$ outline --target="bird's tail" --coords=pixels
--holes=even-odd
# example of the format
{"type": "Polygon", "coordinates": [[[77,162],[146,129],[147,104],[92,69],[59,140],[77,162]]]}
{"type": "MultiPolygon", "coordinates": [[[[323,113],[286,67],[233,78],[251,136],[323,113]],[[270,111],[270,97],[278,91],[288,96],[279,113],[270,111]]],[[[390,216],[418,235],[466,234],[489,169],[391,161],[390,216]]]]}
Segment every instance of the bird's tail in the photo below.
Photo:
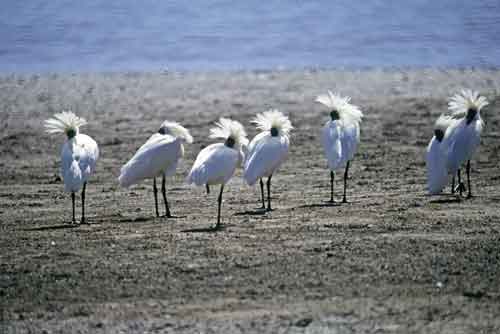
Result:
{"type": "Polygon", "coordinates": [[[87,124],[86,120],[77,116],[73,113],[69,111],[63,111],[63,112],[55,114],[52,118],[48,119],[44,122],[45,130],[48,133],[64,133],[70,138],[71,138],[77,135],[79,131],[79,127],[87,124]]]}

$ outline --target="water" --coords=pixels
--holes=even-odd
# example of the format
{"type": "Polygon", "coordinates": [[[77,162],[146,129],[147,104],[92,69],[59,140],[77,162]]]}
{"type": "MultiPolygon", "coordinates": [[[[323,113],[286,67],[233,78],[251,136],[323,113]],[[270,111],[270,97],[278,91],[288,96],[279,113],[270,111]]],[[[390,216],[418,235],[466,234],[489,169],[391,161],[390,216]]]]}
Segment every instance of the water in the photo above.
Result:
{"type": "Polygon", "coordinates": [[[500,67],[500,0],[475,1],[465,0],[363,1],[276,1],[234,1],[90,0],[81,1],[61,0],[38,0],[10,1],[4,0],[0,14],[0,73],[19,72],[55,72],[163,70],[220,70],[318,67],[323,68],[408,67],[500,67]]]}

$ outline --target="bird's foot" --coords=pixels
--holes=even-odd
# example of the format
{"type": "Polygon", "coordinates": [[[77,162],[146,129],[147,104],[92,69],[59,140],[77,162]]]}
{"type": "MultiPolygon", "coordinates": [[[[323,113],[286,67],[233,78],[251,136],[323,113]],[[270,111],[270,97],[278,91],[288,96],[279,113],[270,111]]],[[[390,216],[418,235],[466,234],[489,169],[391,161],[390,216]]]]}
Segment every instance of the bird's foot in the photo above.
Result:
{"type": "Polygon", "coordinates": [[[82,218],[80,222],[81,225],[90,225],[90,224],[87,220],[86,218],[82,218]]]}
{"type": "Polygon", "coordinates": [[[468,199],[470,199],[474,197],[471,193],[468,193],[466,197],[468,199]]]}
{"type": "Polygon", "coordinates": [[[269,207],[267,208],[266,209],[267,212],[271,212],[275,210],[270,207],[269,207]]]}
{"type": "Polygon", "coordinates": [[[458,184],[455,188],[453,193],[459,192],[461,195],[465,190],[466,192],[466,188],[464,183],[462,182],[458,184]]]}
{"type": "Polygon", "coordinates": [[[344,197],[342,201],[342,203],[348,203],[347,199],[344,197]]]}
{"type": "Polygon", "coordinates": [[[220,231],[224,229],[224,225],[223,225],[219,223],[214,225],[210,228],[214,231],[220,231]]]}

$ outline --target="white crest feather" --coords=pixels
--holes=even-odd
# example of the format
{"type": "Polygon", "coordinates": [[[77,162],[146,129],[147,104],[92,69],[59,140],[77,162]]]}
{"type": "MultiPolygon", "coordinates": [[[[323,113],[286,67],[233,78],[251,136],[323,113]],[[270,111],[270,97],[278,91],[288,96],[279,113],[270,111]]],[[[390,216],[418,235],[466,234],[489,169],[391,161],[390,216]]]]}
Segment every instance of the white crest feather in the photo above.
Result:
{"type": "Polygon", "coordinates": [[[458,93],[451,97],[448,103],[448,108],[452,113],[453,118],[460,118],[464,117],[469,109],[475,109],[479,112],[484,106],[488,105],[488,101],[484,96],[480,96],[478,92],[470,90],[462,90],[461,93],[458,93]]]}
{"type": "Polygon", "coordinates": [[[67,134],[71,132],[78,134],[79,132],[79,127],[87,124],[86,120],[77,116],[71,111],[65,111],[56,114],[51,118],[44,122],[45,130],[48,133],[65,133],[67,134]]]}
{"type": "Polygon", "coordinates": [[[257,129],[264,131],[269,131],[273,128],[277,129],[279,134],[287,136],[293,127],[289,118],[279,111],[275,109],[272,109],[265,112],[256,115],[256,116],[251,122],[257,125],[257,129]]]}
{"type": "Polygon", "coordinates": [[[161,126],[165,131],[166,134],[170,134],[174,137],[182,139],[186,142],[188,143],[192,143],[193,142],[193,138],[190,134],[189,130],[184,127],[178,123],[169,121],[164,121],[161,126]]]}
{"type": "Polygon", "coordinates": [[[227,118],[220,118],[218,122],[216,122],[216,127],[210,129],[210,133],[209,138],[221,138],[226,139],[231,137],[236,143],[243,146],[248,145],[248,141],[246,132],[242,124],[237,121],[232,120],[227,118]]]}
{"type": "Polygon", "coordinates": [[[315,101],[321,103],[329,108],[338,112],[341,119],[345,121],[352,122],[360,123],[362,119],[363,115],[362,111],[356,106],[350,103],[351,98],[347,96],[343,97],[338,94],[335,94],[328,90],[328,94],[323,94],[316,97],[315,101]]]}

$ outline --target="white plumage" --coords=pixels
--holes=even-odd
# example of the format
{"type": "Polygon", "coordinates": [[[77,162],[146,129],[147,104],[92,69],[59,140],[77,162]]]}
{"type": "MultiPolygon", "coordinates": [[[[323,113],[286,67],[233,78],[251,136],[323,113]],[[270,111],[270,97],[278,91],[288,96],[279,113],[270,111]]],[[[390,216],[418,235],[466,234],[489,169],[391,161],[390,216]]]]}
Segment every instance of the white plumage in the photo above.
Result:
{"type": "Polygon", "coordinates": [[[330,171],[331,189],[331,197],[330,201],[334,202],[333,193],[334,174],[336,170],[345,166],[344,181],[344,191],[343,202],[346,202],[346,192],[348,172],[350,161],[354,158],[360,138],[360,125],[363,115],[362,111],[356,106],[350,103],[350,97],[343,97],[328,91],[328,94],[317,96],[316,101],[326,106],[331,110],[330,115],[331,119],[324,125],[321,140],[330,171]]]}
{"type": "Polygon", "coordinates": [[[480,143],[480,137],[484,124],[479,111],[488,104],[486,98],[471,90],[463,90],[462,92],[451,97],[448,106],[451,113],[451,117],[456,121],[452,122],[446,131],[446,151],[448,156],[447,165],[449,172],[453,175],[457,174],[460,192],[461,194],[465,187],[461,180],[460,171],[460,167],[464,162],[468,162],[466,166],[468,186],[468,197],[472,196],[470,181],[470,161],[477,150],[480,143]]]}
{"type": "Polygon", "coordinates": [[[454,122],[454,119],[449,116],[441,115],[435,123],[434,131],[434,135],[427,148],[426,159],[428,182],[428,190],[431,195],[440,194],[448,182],[448,165],[447,167],[448,160],[447,143],[448,137],[445,136],[447,128],[454,122]]]}
{"type": "Polygon", "coordinates": [[[225,118],[220,118],[219,122],[216,123],[216,127],[210,130],[210,138],[220,138],[225,139],[225,143],[216,143],[208,146],[201,150],[196,159],[187,178],[189,184],[193,183],[198,186],[206,185],[208,191],[210,185],[221,185],[218,201],[218,212],[216,228],[220,228],[220,214],[222,199],[222,195],[224,186],[232,177],[236,169],[244,159],[243,148],[249,143],[244,128],[239,122],[225,118]]]}
{"type": "Polygon", "coordinates": [[[53,118],[46,120],[44,124],[47,133],[65,133],[68,139],[64,144],[61,151],[61,172],[65,186],[65,191],[71,193],[72,201],[72,222],[76,223],[75,214],[75,192],[82,190],[82,212],[81,223],[85,223],[85,193],[87,181],[95,170],[96,165],[99,155],[98,145],[90,136],[79,133],[79,127],[87,124],[85,120],[68,111],[53,115],[53,118]]]}
{"type": "Polygon", "coordinates": [[[156,177],[162,177],[162,193],[167,217],[171,217],[170,211],[166,195],[165,178],[174,174],[176,170],[178,163],[184,155],[183,143],[192,143],[193,139],[188,130],[176,122],[165,121],[161,126],[159,131],[151,136],[146,143],[142,145],[134,155],[121,169],[121,173],[118,179],[121,186],[128,187],[145,179],[153,178],[153,187],[155,202],[156,215],[159,216],[157,194],[156,177]]]}
{"type": "Polygon", "coordinates": [[[256,116],[252,121],[261,132],[253,138],[248,147],[248,151],[244,165],[244,178],[249,185],[254,185],[259,178],[260,180],[262,204],[262,208],[265,208],[264,189],[262,178],[267,176],[268,204],[267,210],[271,210],[270,190],[271,178],[273,174],[287,158],[289,150],[289,132],[294,128],[288,118],[277,110],[269,110],[256,116]]]}

